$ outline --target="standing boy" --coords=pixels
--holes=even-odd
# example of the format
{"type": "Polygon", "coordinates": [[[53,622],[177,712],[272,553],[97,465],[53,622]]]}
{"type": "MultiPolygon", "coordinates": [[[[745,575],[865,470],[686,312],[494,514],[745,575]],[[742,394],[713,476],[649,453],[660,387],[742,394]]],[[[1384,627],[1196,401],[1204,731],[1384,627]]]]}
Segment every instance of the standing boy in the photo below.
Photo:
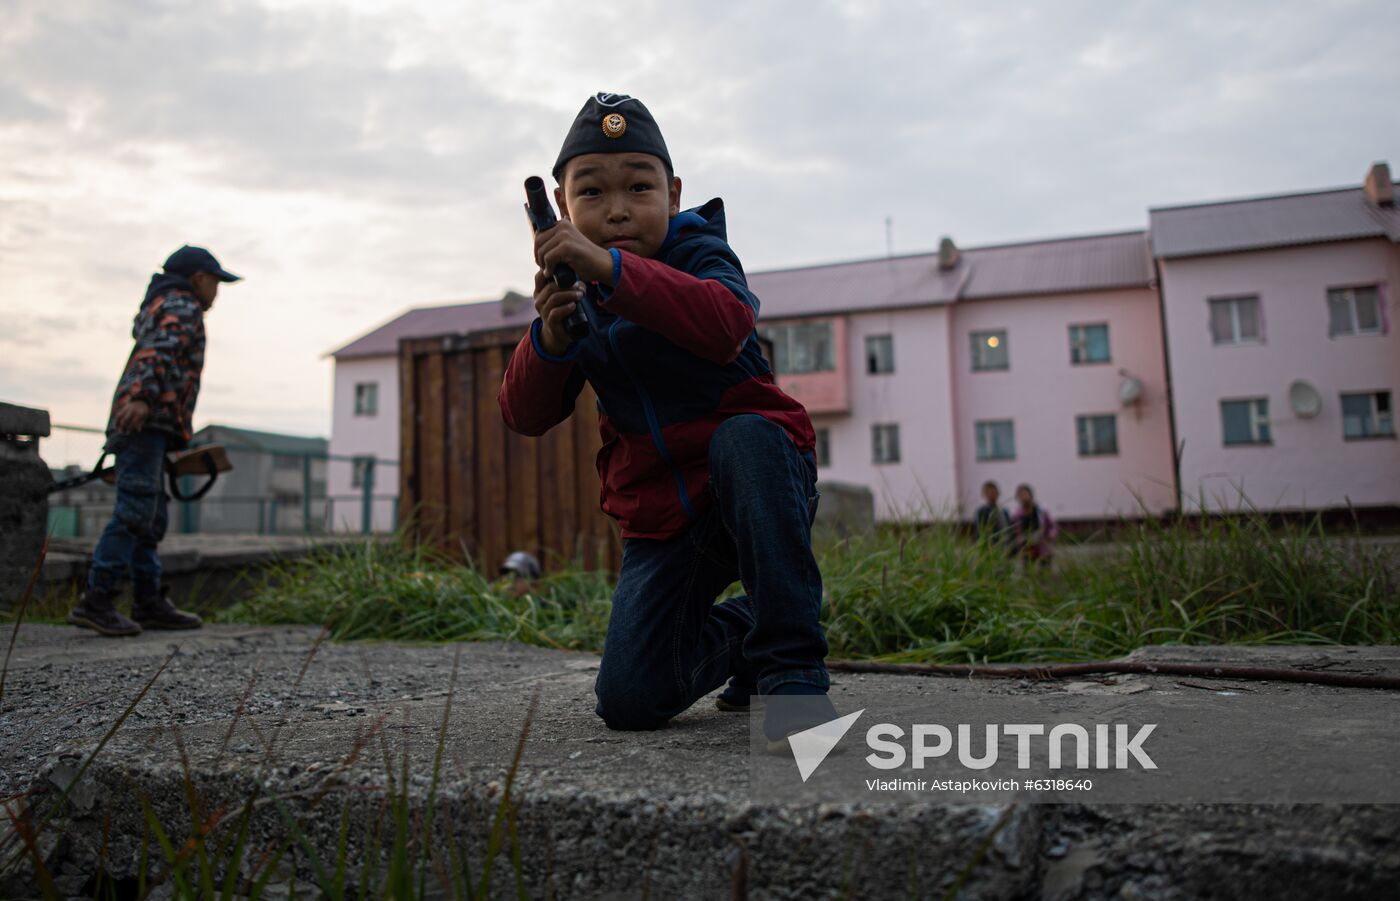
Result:
{"type": "MultiPolygon", "coordinates": [[[[777,388],[754,333],[759,305],[727,240],[722,200],[681,212],[681,189],[660,131],[644,104],[625,95],[599,94],[589,99],[571,126],[553,171],[562,221],[535,238],[535,320],[511,357],[498,400],[508,426],[525,435],[540,435],[569,415],[586,380],[597,392],[603,446],[597,457],[604,510],[619,522],[624,540],[623,560],[596,685],[597,713],[614,729],[654,729],[730,679],[721,707],[744,709],[751,694],[819,696],[818,711],[830,712],[825,638],[819,623],[821,577],[809,543],[816,502],[815,434],[804,407],[777,388]],[[576,342],[565,331],[565,320],[581,304],[592,327],[576,342]],[[558,264],[568,264],[580,277],[578,286],[559,289],[550,275],[558,264]],[[738,578],[748,594],[713,604],[717,594],[738,578]]],[[[773,705],[764,729],[774,742],[813,722],[798,722],[773,705]]]]}
{"type": "Polygon", "coordinates": [[[113,516],[95,546],[86,590],[66,621],[111,636],[136,635],[145,629],[191,629],[202,625],[197,615],[176,609],[161,586],[161,564],[156,550],[168,523],[164,481],[166,452],[186,447],[192,436],[192,416],[199,391],[205,345],[203,317],[214,304],[220,283],[237,281],[239,277],[224,271],[209,250],[185,245],[166,259],[163,273],[154,274],[132,327],[134,346],[116,390],[107,429],[106,451],[115,455],[117,497],[113,516]],[[129,570],[134,598],[130,620],[115,609],[116,595],[129,570]]]}
{"type": "Polygon", "coordinates": [[[999,485],[994,481],[988,480],[980,487],[983,503],[977,510],[975,516],[975,530],[978,541],[987,541],[996,546],[1011,547],[1011,524],[1009,516],[999,502],[999,485]]]}

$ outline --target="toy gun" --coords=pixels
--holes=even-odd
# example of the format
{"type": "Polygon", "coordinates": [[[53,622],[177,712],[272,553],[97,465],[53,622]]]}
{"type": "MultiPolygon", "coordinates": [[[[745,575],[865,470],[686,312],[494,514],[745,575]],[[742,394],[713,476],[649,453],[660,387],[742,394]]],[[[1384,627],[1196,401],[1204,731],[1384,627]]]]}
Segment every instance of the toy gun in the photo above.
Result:
{"type": "MultiPolygon", "coordinates": [[[[558,220],[549,199],[543,179],[536,175],[526,179],[524,183],[527,200],[525,207],[530,223],[536,233],[545,231],[555,226],[558,220]]],[[[589,333],[589,322],[581,302],[565,320],[565,331],[573,339],[581,339],[589,333]]],[[[566,264],[561,263],[555,266],[554,278],[557,285],[562,288],[572,287],[578,280],[576,273],[566,264]]]]}

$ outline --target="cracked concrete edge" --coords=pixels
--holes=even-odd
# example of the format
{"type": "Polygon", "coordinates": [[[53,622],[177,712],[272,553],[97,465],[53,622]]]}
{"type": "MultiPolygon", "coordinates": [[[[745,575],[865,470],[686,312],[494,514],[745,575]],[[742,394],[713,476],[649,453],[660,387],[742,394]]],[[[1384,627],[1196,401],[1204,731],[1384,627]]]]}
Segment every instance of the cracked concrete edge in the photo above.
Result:
{"type": "MultiPolygon", "coordinates": [[[[739,878],[751,897],[790,898],[942,896],[982,850],[984,855],[965,880],[967,897],[1021,897],[1033,887],[1043,813],[1034,806],[893,806],[877,811],[840,805],[782,808],[726,800],[718,794],[656,795],[641,791],[603,793],[525,773],[512,789],[527,895],[565,898],[632,897],[643,886],[654,897],[728,897],[739,878]]],[[[137,791],[144,795],[178,847],[191,832],[182,772],[137,761],[125,764],[95,762],[68,800],[58,826],[63,838],[52,863],[61,870],[94,870],[105,833],[110,871],[116,877],[133,876],[144,826],[137,791]]],[[[272,770],[261,797],[279,796],[329,870],[334,868],[342,809],[351,823],[346,855],[355,867],[375,858],[383,874],[386,838],[375,855],[372,837],[398,795],[383,790],[383,768],[352,768],[314,805],[325,772],[272,770]]],[[[479,881],[492,823],[502,799],[502,778],[479,777],[441,785],[437,791],[434,831],[438,856],[445,859],[445,840],[455,837],[479,881]]],[[[195,770],[193,776],[204,812],[223,810],[229,828],[258,784],[244,772],[195,770]]],[[[258,846],[285,840],[289,830],[276,804],[261,805],[249,831],[258,846]]],[[[36,781],[53,799],[71,780],[77,760],[67,756],[49,765],[36,781]]],[[[515,877],[508,848],[495,860],[493,886],[512,887],[515,877]]],[[[410,780],[407,798],[416,817],[426,809],[428,790],[410,780]]],[[[305,855],[299,855],[296,879],[305,886],[314,886],[315,870],[305,855]]]]}

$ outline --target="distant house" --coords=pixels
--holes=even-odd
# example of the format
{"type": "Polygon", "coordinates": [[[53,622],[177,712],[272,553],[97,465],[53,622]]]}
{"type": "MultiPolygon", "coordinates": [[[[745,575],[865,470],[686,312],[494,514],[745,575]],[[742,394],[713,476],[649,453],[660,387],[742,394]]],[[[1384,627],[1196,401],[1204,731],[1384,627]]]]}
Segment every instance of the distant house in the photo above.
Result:
{"type": "MultiPolygon", "coordinates": [[[[70,538],[99,535],[110,519],[115,501],[115,486],[101,480],[93,480],[83,485],[49,494],[48,532],[52,538],[70,538]]],[[[74,464],[63,468],[50,470],[52,478],[57,482],[82,476],[88,471],[85,467],[74,464]]]]}
{"type": "Polygon", "coordinates": [[[1184,507],[1218,510],[1250,506],[1271,510],[1400,505],[1400,444],[1396,438],[1396,390],[1400,385],[1400,335],[1396,335],[1396,292],[1400,287],[1400,216],[1388,167],[1378,162],[1360,187],[1151,209],[1151,244],[1162,275],[1162,298],[1184,507]]]}
{"type": "Polygon", "coordinates": [[[1174,507],[1169,415],[1157,299],[1145,232],[1134,232],[962,249],[945,239],[939,252],[751,274],[748,282],[763,303],[760,329],[774,338],[778,383],[807,406],[818,435],[818,465],[822,478],[871,486],[880,518],[928,519],[971,515],[984,480],[997,480],[1006,500],[1020,481],[1036,485],[1043,502],[1060,517],[1086,519],[1159,512],[1174,507]]]}
{"type": "Polygon", "coordinates": [[[366,479],[372,480],[371,524],[374,531],[390,531],[396,522],[398,485],[397,463],[400,446],[400,410],[398,348],[400,339],[465,333],[515,325],[523,329],[535,316],[530,298],[511,292],[499,300],[416,308],[409,310],[331,353],[335,365],[330,449],[333,458],[328,469],[328,491],[334,500],[332,522],[334,530],[358,531],[362,524],[361,507],[344,508],[339,499],[362,496],[366,479]]]}
{"type": "MultiPolygon", "coordinates": [[[[288,435],[215,424],[196,431],[192,445],[221,444],[227,449],[233,471],[222,474],[201,502],[188,504],[171,503],[170,531],[284,533],[325,531],[327,518],[327,439],[288,435]]],[[[189,478],[191,489],[202,483],[202,478],[189,478]]]]}

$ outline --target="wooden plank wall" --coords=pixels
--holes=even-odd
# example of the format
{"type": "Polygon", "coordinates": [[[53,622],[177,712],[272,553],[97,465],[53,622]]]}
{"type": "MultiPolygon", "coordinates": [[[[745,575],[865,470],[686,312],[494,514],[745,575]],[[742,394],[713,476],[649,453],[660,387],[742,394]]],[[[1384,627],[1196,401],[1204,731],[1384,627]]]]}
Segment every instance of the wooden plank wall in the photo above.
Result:
{"type": "Polygon", "coordinates": [[[586,386],[571,417],[538,439],[515,434],[505,426],[496,399],[508,359],[520,335],[514,329],[473,335],[403,340],[400,345],[401,437],[400,517],[411,539],[492,572],[514,549],[531,551],[551,571],[576,561],[588,568],[620,568],[621,544],[615,524],[601,512],[595,457],[600,446],[595,397],[586,386]]]}

